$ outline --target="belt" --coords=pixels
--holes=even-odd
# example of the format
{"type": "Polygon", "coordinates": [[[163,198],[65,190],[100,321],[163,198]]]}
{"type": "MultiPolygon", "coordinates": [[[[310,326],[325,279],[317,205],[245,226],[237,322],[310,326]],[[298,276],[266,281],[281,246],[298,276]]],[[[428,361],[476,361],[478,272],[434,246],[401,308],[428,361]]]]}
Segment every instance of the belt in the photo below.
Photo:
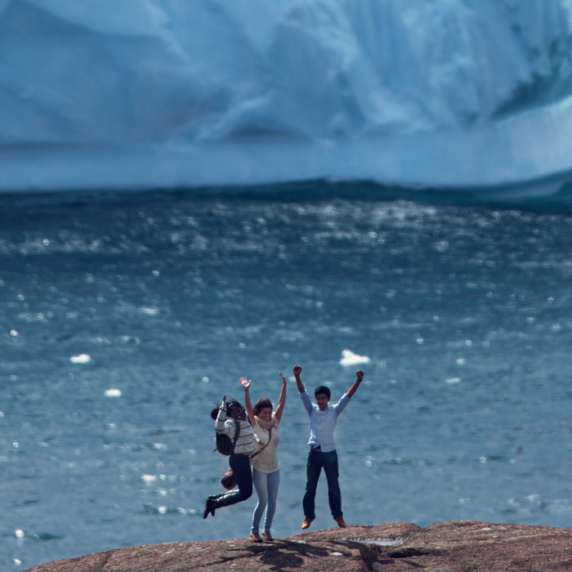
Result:
{"type": "Polygon", "coordinates": [[[310,449],[314,452],[321,452],[321,447],[320,445],[316,446],[310,445],[310,449]]]}

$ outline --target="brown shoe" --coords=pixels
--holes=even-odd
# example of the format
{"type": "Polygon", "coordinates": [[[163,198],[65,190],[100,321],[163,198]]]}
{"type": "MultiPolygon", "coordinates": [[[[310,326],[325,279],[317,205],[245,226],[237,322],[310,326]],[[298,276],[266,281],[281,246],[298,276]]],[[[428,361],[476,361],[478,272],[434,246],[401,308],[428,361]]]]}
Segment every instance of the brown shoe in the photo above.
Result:
{"type": "Polygon", "coordinates": [[[337,523],[340,528],[344,528],[347,527],[347,526],[343,518],[344,517],[340,515],[334,519],[337,523]]]}
{"type": "Polygon", "coordinates": [[[264,541],[269,542],[275,541],[274,540],[271,533],[269,530],[263,530],[262,533],[262,535],[264,539],[264,541]]]}
{"type": "Polygon", "coordinates": [[[262,542],[262,538],[260,536],[258,532],[251,531],[250,534],[250,538],[255,542],[261,543],[262,542]]]}
{"type": "Polygon", "coordinates": [[[301,526],[301,529],[308,529],[313,521],[316,519],[306,517],[305,518],[301,526]]]}

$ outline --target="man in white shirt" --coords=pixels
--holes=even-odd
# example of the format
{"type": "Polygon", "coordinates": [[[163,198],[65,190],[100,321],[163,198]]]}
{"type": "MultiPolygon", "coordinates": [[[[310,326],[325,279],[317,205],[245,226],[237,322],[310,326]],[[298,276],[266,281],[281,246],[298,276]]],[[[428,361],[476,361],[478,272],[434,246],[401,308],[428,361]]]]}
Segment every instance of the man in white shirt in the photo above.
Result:
{"type": "Polygon", "coordinates": [[[364,377],[363,371],[357,370],[357,378],[349,390],[345,393],[337,404],[329,405],[331,394],[330,389],[324,385],[315,389],[316,404],[312,403],[300,377],[302,370],[301,365],[296,365],[293,369],[300,397],[310,419],[310,437],[309,442],[310,450],[308,458],[306,492],[303,499],[304,519],[301,528],[308,529],[315,518],[315,497],[317,485],[322,468],[325,472],[328,484],[328,493],[329,503],[332,515],[339,527],[346,527],[341,506],[341,493],[338,480],[338,462],[334,434],[338,416],[348,404],[350,399],[355,393],[364,377]]]}

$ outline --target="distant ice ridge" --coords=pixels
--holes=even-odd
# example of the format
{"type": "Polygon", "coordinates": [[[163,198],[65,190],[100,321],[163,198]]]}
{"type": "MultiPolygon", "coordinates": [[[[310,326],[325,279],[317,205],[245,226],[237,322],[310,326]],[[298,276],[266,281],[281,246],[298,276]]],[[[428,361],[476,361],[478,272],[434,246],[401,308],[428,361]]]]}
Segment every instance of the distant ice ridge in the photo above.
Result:
{"type": "Polygon", "coordinates": [[[553,192],[556,182],[572,171],[572,154],[569,149],[572,126],[572,0],[213,0],[0,0],[0,188],[15,190],[251,184],[322,178],[338,180],[369,180],[412,187],[491,187],[545,181],[532,187],[533,192],[553,192]]]}

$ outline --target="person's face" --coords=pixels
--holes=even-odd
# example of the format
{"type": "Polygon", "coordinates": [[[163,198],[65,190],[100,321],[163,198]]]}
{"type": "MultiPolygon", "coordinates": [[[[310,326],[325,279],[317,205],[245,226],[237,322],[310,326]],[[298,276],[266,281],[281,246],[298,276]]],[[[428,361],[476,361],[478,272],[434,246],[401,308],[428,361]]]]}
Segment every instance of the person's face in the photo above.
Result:
{"type": "Polygon", "coordinates": [[[242,419],[243,415],[243,409],[237,406],[233,406],[230,410],[230,416],[235,419],[238,420],[242,419]]]}
{"type": "Polygon", "coordinates": [[[270,422],[272,418],[272,408],[270,407],[263,407],[259,412],[258,417],[262,420],[266,422],[270,422]]]}
{"type": "Polygon", "coordinates": [[[327,407],[329,402],[329,398],[324,394],[321,393],[315,396],[316,400],[316,402],[320,410],[325,410],[327,407]]]}

